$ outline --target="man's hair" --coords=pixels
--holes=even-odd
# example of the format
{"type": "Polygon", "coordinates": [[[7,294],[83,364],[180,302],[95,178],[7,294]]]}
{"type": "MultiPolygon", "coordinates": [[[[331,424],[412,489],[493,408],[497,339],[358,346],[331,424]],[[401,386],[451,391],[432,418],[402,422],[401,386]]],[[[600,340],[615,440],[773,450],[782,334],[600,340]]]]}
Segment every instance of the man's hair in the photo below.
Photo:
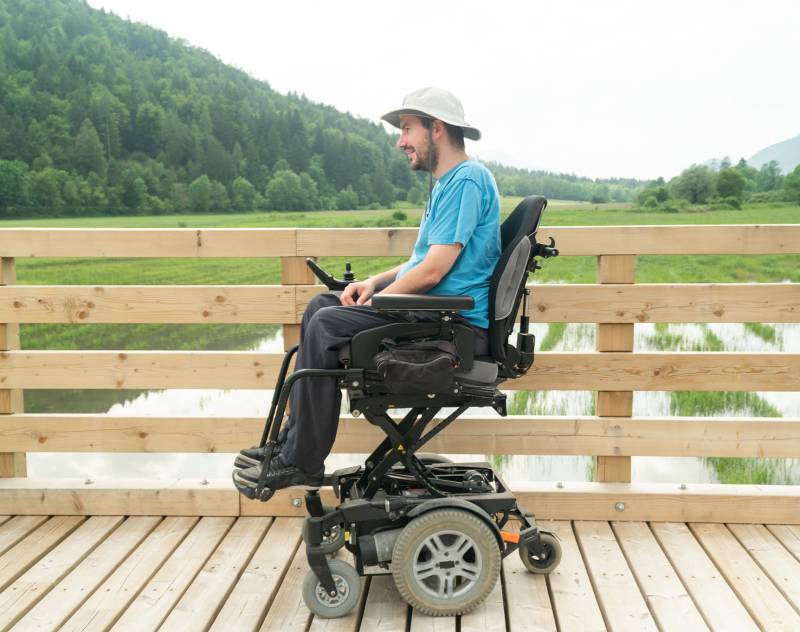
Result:
{"type": "MultiPolygon", "coordinates": [[[[442,121],[451,144],[457,149],[464,150],[465,148],[463,128],[442,121]]],[[[426,129],[430,129],[432,125],[433,119],[426,117],[419,117],[422,125],[426,129]]]]}

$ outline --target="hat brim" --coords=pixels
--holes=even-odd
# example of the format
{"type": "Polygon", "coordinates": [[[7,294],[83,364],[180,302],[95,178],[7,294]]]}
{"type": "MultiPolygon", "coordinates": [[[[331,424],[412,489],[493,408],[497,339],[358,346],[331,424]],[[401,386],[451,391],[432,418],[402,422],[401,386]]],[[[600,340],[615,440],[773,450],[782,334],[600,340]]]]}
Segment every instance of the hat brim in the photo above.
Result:
{"type": "Polygon", "coordinates": [[[481,137],[481,133],[478,128],[461,123],[458,123],[441,116],[437,116],[435,112],[427,112],[416,109],[402,108],[400,109],[391,111],[381,116],[382,120],[399,129],[401,125],[400,120],[400,115],[414,115],[441,120],[447,124],[462,128],[464,137],[477,142],[481,137]]]}

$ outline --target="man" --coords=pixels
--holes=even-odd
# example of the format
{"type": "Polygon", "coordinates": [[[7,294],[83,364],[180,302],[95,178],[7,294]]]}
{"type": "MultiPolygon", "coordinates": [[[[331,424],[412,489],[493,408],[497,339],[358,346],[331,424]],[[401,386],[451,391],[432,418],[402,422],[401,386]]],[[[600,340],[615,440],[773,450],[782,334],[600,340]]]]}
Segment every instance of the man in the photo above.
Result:
{"type": "MultiPolygon", "coordinates": [[[[408,315],[379,312],[369,305],[374,293],[408,294],[471,295],[475,302],[474,308],[459,315],[476,330],[476,355],[488,353],[488,295],[491,276],[500,254],[499,197],[493,176],[483,165],[470,159],[465,151],[464,138],[479,140],[481,132],[465,122],[462,104],[453,94],[437,88],[424,88],[408,95],[400,109],[388,113],[381,118],[401,130],[396,147],[406,152],[412,170],[429,171],[437,180],[432,190],[412,255],[408,262],[363,281],[349,284],[342,293],[329,292],[318,295],[309,304],[303,318],[295,368],[339,368],[338,349],[349,342],[356,333],[392,322],[429,320],[436,317],[426,312],[414,312],[408,315]]],[[[295,485],[321,486],[324,470],[324,460],[331,450],[336,433],[342,395],[334,378],[315,377],[299,380],[291,390],[289,418],[279,437],[277,456],[273,456],[265,484],[271,491],[295,485]]],[[[249,498],[254,497],[265,449],[251,448],[237,456],[233,477],[236,487],[249,498]]]]}

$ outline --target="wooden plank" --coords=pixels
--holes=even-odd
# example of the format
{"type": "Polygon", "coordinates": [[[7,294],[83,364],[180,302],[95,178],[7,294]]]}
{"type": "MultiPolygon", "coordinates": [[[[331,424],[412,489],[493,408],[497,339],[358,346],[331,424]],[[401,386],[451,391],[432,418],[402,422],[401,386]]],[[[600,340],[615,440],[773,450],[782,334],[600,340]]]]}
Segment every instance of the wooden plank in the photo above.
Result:
{"type": "Polygon", "coordinates": [[[555,631],[557,627],[548,589],[546,576],[529,573],[516,552],[503,559],[503,587],[501,591],[499,581],[486,603],[472,613],[461,616],[461,630],[469,629],[474,631],[489,630],[500,632],[505,629],[503,606],[503,597],[505,599],[510,631],[536,632],[555,631]]]}
{"type": "Polygon", "coordinates": [[[302,584],[306,574],[309,570],[304,547],[300,546],[295,553],[283,579],[277,594],[259,630],[266,632],[279,631],[284,632],[305,632],[310,624],[312,614],[305,605],[302,598],[302,584]]]}
{"type": "MultiPolygon", "coordinates": [[[[457,617],[436,617],[428,615],[412,609],[408,614],[411,618],[409,632],[456,632],[457,628],[457,617]]],[[[501,612],[501,620],[504,623],[503,613],[501,612]]]]}
{"type": "Polygon", "coordinates": [[[0,384],[9,388],[97,388],[102,389],[193,388],[233,388],[266,389],[273,387],[283,354],[268,354],[253,352],[195,351],[0,351],[0,384]]]}
{"type": "Polygon", "coordinates": [[[701,523],[694,523],[689,526],[695,536],[719,569],[753,618],[763,630],[800,630],[800,616],[739,543],[725,525],[701,523]]]}
{"type": "Polygon", "coordinates": [[[159,629],[166,631],[205,630],[210,626],[262,539],[271,521],[267,518],[242,518],[238,519],[159,629]]]}
{"type": "Polygon", "coordinates": [[[0,629],[4,630],[17,622],[21,617],[50,591],[52,587],[76,566],[121,523],[122,517],[97,516],[89,519],[68,537],[22,575],[0,594],[0,629]]]}
{"type": "Polygon", "coordinates": [[[800,322],[800,284],[782,283],[730,283],[726,284],[613,284],[603,285],[581,284],[537,284],[528,286],[531,291],[530,313],[537,322],[624,323],[693,323],[800,322]]]}
{"type": "Polygon", "coordinates": [[[109,629],[121,614],[129,605],[162,564],[172,553],[199,519],[192,517],[166,517],[146,539],[91,595],[60,628],[58,632],[101,632],[109,629]]]}
{"type": "Polygon", "coordinates": [[[575,522],[575,532],[602,612],[608,627],[616,631],[623,630],[658,630],[654,620],[646,604],[607,521],[575,522]]]}
{"type": "Polygon", "coordinates": [[[157,479],[110,479],[95,481],[88,485],[82,479],[37,479],[0,479],[0,501],[20,515],[42,514],[57,515],[119,515],[236,516],[239,512],[238,494],[228,479],[217,479],[205,482],[184,480],[168,481],[157,479]]]}
{"type": "Polygon", "coordinates": [[[365,632],[381,631],[392,632],[406,629],[407,618],[410,608],[398,592],[391,575],[377,575],[371,577],[360,629],[365,632]]]}
{"type": "MultiPolygon", "coordinates": [[[[0,252],[9,257],[163,257],[166,252],[171,257],[263,257],[286,256],[408,256],[416,240],[417,228],[295,229],[291,228],[201,229],[16,228],[0,228],[0,252]]],[[[555,237],[561,255],[646,254],[790,254],[800,252],[800,228],[797,224],[773,225],[623,226],[541,227],[538,234],[539,242],[555,237]]]]}
{"type": "MultiPolygon", "coordinates": [[[[780,225],[759,225],[628,226],[540,227],[536,240],[546,243],[550,236],[555,239],[561,256],[575,256],[659,254],[791,254],[800,252],[800,227],[796,224],[780,225]]],[[[297,256],[408,256],[416,240],[417,228],[394,228],[312,229],[297,229],[297,256]]]]}
{"type": "Polygon", "coordinates": [[[3,516],[4,520],[0,520],[1,527],[0,528],[0,555],[4,554],[9,549],[48,519],[46,516],[17,516],[12,518],[9,516],[3,516]]]}
{"type": "Polygon", "coordinates": [[[213,517],[202,519],[147,584],[114,625],[114,630],[128,630],[139,632],[158,629],[232,525],[234,519],[213,517]]]}
{"type": "Polygon", "coordinates": [[[800,527],[785,524],[783,525],[767,525],[768,530],[782,543],[784,547],[793,554],[796,559],[800,560],[800,527]]]}
{"type": "Polygon", "coordinates": [[[44,524],[38,527],[0,557],[0,592],[26,571],[53,547],[65,538],[85,520],[81,517],[71,516],[53,517],[44,524]]]}
{"type": "Polygon", "coordinates": [[[224,632],[234,629],[243,632],[253,631],[258,629],[274,599],[300,541],[301,520],[294,518],[278,518],[273,523],[211,626],[210,630],[224,632]]]}
{"type": "MultiPolygon", "coordinates": [[[[506,632],[503,581],[499,576],[493,589],[484,602],[470,612],[460,616],[460,632],[506,632]]],[[[551,627],[544,627],[531,625],[531,620],[525,617],[523,613],[526,609],[530,615],[539,615],[537,607],[529,607],[529,603],[532,599],[530,593],[526,596],[520,591],[514,594],[515,604],[509,603],[509,616],[513,618],[510,626],[512,630],[551,630],[555,632],[555,624],[551,627]]],[[[537,602],[540,595],[536,594],[533,600],[537,602]]],[[[546,585],[544,591],[544,597],[547,598],[546,585]]],[[[455,616],[450,620],[455,624],[455,616]]],[[[510,597],[507,591],[505,596],[510,597]]],[[[504,564],[503,573],[506,568],[504,564]]]]}
{"type": "MultiPolygon", "coordinates": [[[[514,390],[598,390],[602,391],[655,390],[800,391],[800,353],[582,353],[542,352],[526,376],[509,382],[508,388],[514,390]]],[[[283,355],[252,352],[202,351],[24,351],[0,352],[0,384],[12,389],[75,388],[108,389],[137,388],[223,388],[265,389],[273,386],[283,355]]]]}
{"type": "Polygon", "coordinates": [[[210,323],[214,324],[247,323],[274,323],[295,322],[294,288],[274,285],[196,286],[135,286],[15,285],[0,287],[0,321],[11,323],[67,323],[78,324],[101,323],[210,323]]]}
{"type": "Polygon", "coordinates": [[[101,543],[42,599],[18,622],[16,627],[25,630],[62,630],[61,625],[98,587],[114,570],[145,538],[161,521],[160,517],[130,517],[101,543]]]}
{"type": "Polygon", "coordinates": [[[646,523],[640,522],[613,522],[612,528],[638,584],[658,625],[660,630],[709,630],[705,622],[646,523]]]}
{"type": "MultiPolygon", "coordinates": [[[[522,505],[536,507],[539,519],[658,521],[748,522],[800,524],[800,513],[797,508],[800,497],[800,486],[782,485],[734,485],[706,484],[690,485],[683,489],[674,484],[650,483],[620,483],[543,482],[519,484],[512,490],[522,505]],[[743,505],[749,509],[742,513],[743,505]]],[[[105,487],[106,500],[102,495],[93,497],[90,491],[80,489],[82,481],[71,479],[8,479],[0,482],[0,501],[19,514],[68,514],[73,513],[107,515],[117,512],[121,515],[164,515],[162,510],[174,503],[177,515],[304,516],[303,491],[298,489],[281,490],[267,503],[249,501],[237,493],[228,479],[212,479],[206,484],[181,482],[181,488],[168,481],[150,481],[149,486],[127,491],[128,480],[92,484],[105,487]]],[[[323,488],[321,495],[325,503],[335,502],[331,488],[323,488]]]]}
{"type": "MultiPolygon", "coordinates": [[[[640,417],[548,416],[500,416],[491,418],[461,418],[426,445],[425,449],[434,452],[462,454],[517,454],[638,456],[711,456],[785,458],[800,458],[800,419],[776,418],[640,417]]],[[[262,417],[120,417],[101,414],[28,414],[0,416],[0,434],[9,450],[31,452],[202,452],[219,453],[234,452],[259,440],[264,422],[262,417]]],[[[364,419],[342,416],[333,452],[352,454],[370,452],[385,434],[364,419]]]]}
{"type": "Polygon", "coordinates": [[[122,228],[0,228],[0,253],[8,257],[141,257],[145,258],[228,257],[275,257],[295,254],[295,228],[260,228],[254,227],[235,229],[222,228],[182,229],[146,228],[142,229],[122,228]]]}
{"type": "MultiPolygon", "coordinates": [[[[27,461],[25,452],[13,452],[3,447],[0,451],[0,477],[23,477],[27,475],[27,461]]],[[[23,394],[22,389],[0,388],[0,417],[7,414],[22,413],[24,406],[23,394]]],[[[0,352],[20,349],[19,325],[0,319],[0,352]]],[[[16,282],[16,265],[14,257],[0,257],[0,290],[11,288],[12,292],[16,282]]]]}
{"type": "Polygon", "coordinates": [[[767,529],[764,525],[746,524],[739,525],[733,524],[728,528],[748,551],[764,572],[772,581],[796,611],[800,612],[800,563],[767,529]]]}
{"type": "MultiPolygon", "coordinates": [[[[559,538],[562,548],[562,559],[559,565],[547,578],[552,598],[552,606],[559,630],[563,632],[603,632],[607,629],[570,522],[562,521],[536,521],[540,527],[552,531],[559,538]]],[[[506,575],[506,586],[510,580],[506,575]]]]}
{"type": "Polygon", "coordinates": [[[757,630],[757,626],[686,525],[681,523],[654,523],[650,527],[674,569],[677,573],[709,627],[714,630],[740,630],[744,631],[757,630]]]}

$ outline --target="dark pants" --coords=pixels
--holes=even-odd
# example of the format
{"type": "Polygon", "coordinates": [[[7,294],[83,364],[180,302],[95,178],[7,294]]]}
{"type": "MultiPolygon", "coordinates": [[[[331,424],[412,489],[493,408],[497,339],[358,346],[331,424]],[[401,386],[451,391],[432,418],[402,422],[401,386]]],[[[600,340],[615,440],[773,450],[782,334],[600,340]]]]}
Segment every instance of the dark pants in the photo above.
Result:
{"type": "MultiPolygon", "coordinates": [[[[296,357],[295,370],[310,368],[335,369],[340,367],[338,350],[359,332],[390,323],[438,320],[438,314],[427,312],[380,312],[369,306],[344,306],[340,304],[339,293],[327,292],[313,297],[305,311],[301,325],[299,349],[296,357]]],[[[336,436],[341,405],[341,393],[335,378],[313,377],[297,380],[291,391],[289,417],[279,436],[279,441],[284,444],[281,454],[284,461],[310,473],[318,471],[332,448],[336,436]]],[[[476,328],[476,354],[483,355],[488,347],[487,330],[476,328]]]]}

